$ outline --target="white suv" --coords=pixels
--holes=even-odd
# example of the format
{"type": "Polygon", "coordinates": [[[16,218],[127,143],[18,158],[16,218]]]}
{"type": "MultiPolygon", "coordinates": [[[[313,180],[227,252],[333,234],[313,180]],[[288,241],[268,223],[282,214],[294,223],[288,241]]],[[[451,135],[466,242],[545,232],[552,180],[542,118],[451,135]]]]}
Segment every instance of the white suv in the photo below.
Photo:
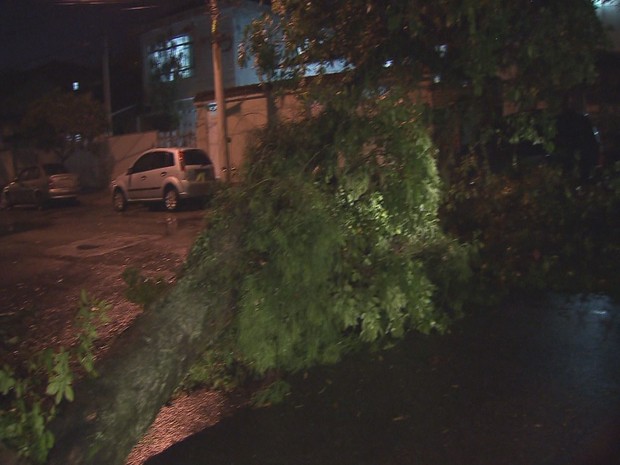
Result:
{"type": "Polygon", "coordinates": [[[215,180],[213,163],[202,149],[185,147],[174,147],[172,148],[156,148],[144,151],[127,172],[113,180],[111,186],[113,201],[113,206],[116,211],[123,211],[126,207],[128,202],[147,202],[162,201],[167,210],[172,211],[177,209],[181,199],[207,197],[212,190],[212,186],[215,180]]]}

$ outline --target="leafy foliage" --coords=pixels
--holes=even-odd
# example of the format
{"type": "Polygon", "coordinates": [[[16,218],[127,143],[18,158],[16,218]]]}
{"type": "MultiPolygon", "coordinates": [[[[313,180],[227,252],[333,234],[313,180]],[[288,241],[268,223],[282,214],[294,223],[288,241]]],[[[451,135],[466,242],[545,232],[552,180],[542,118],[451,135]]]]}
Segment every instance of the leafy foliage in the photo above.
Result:
{"type": "Polygon", "coordinates": [[[421,124],[417,109],[395,92],[365,101],[363,111],[347,110],[345,106],[326,108],[318,117],[274,126],[264,130],[248,153],[244,183],[228,190],[218,200],[208,229],[197,242],[188,261],[188,273],[194,276],[198,284],[221,294],[227,288],[236,307],[229,335],[233,338],[239,359],[259,375],[273,369],[294,371],[320,363],[331,363],[361,343],[377,343],[402,336],[408,329],[444,331],[449,317],[432,303],[436,287],[428,278],[421,255],[425,248],[442,240],[437,217],[440,188],[434,161],[434,147],[421,124]],[[234,238],[228,248],[221,245],[224,237],[234,238]]]}
{"type": "Polygon", "coordinates": [[[594,50],[603,43],[603,35],[591,2],[583,0],[535,2],[423,1],[319,1],[273,0],[272,13],[251,25],[241,59],[252,57],[266,80],[294,89],[301,101],[318,109],[318,116],[291,123],[272,121],[248,153],[244,183],[220,196],[209,228],[195,246],[188,264],[199,285],[234,305],[229,335],[235,348],[234,355],[258,373],[281,369],[295,371],[317,363],[330,363],[361,343],[380,344],[402,335],[406,330],[445,330],[448,318],[442,305],[450,304],[457,313],[468,295],[469,262],[475,249],[452,241],[441,232],[437,215],[441,194],[436,162],[449,160],[464,144],[483,148],[491,138],[529,140],[544,137],[546,128],[530,112],[503,122],[502,100],[529,112],[544,100],[552,112],[558,110],[565,92],[594,78],[594,50]],[[326,76],[335,65],[345,71],[337,76],[326,76]],[[557,49],[548,47],[550,37],[563,42],[557,49]],[[318,72],[317,78],[306,79],[308,72],[318,72]],[[431,139],[431,126],[439,153],[431,139]]]}
{"type": "Polygon", "coordinates": [[[265,388],[256,392],[253,397],[252,404],[258,407],[263,407],[282,402],[285,397],[290,393],[291,387],[289,383],[281,379],[277,379],[265,388]]]}
{"type": "Polygon", "coordinates": [[[503,1],[451,0],[432,2],[425,0],[395,0],[388,2],[376,0],[324,0],[309,2],[293,0],[273,0],[273,13],[254,23],[248,32],[242,58],[247,62],[251,56],[266,80],[293,87],[304,86],[327,87],[326,98],[331,99],[337,94],[330,85],[334,80],[351,91],[364,92],[397,83],[417,95],[417,99],[431,104],[429,120],[433,125],[441,169],[453,163],[452,157],[459,153],[462,145],[469,145],[478,151],[493,137],[503,137],[505,111],[523,113],[523,117],[513,118],[511,132],[504,137],[536,137],[547,129],[530,113],[543,103],[548,112],[554,114],[560,111],[567,93],[593,82],[596,76],[595,64],[596,52],[607,44],[604,32],[590,0],[503,1]],[[335,79],[326,76],[335,66],[347,70],[335,79]],[[310,72],[320,73],[316,79],[305,79],[310,72]]]}
{"type": "Polygon", "coordinates": [[[251,376],[247,369],[240,364],[231,345],[220,341],[217,347],[209,349],[203,353],[199,360],[192,366],[186,378],[182,384],[181,389],[191,390],[199,386],[226,392],[232,391],[243,385],[251,376]]]}
{"type": "Polygon", "coordinates": [[[442,81],[459,87],[466,82],[477,95],[490,91],[486,85],[495,80],[499,72],[504,72],[515,102],[528,103],[527,99],[533,97],[538,100],[581,83],[594,75],[593,52],[605,42],[602,28],[596,17],[593,3],[587,0],[509,1],[450,0],[439,2],[397,0],[386,3],[378,0],[325,0],[308,3],[294,0],[273,0],[272,5],[273,17],[268,15],[250,29],[247,47],[254,54],[258,67],[272,77],[304,76],[310,65],[327,65],[340,60],[351,73],[353,81],[378,82],[386,78],[398,78],[416,84],[430,76],[441,76],[442,81]],[[556,47],[549,47],[549,38],[557,38],[556,47]]]}
{"type": "Polygon", "coordinates": [[[472,284],[486,300],[491,296],[497,299],[516,291],[556,290],[566,292],[600,292],[616,294],[615,270],[620,256],[620,224],[616,213],[620,205],[619,171],[613,167],[585,183],[578,177],[568,176],[560,167],[547,164],[524,166],[517,172],[494,173],[483,167],[470,167],[475,158],[468,158],[460,165],[444,205],[442,214],[447,230],[463,239],[478,243],[479,254],[472,284]]]}
{"type": "Polygon", "coordinates": [[[93,142],[95,138],[105,133],[107,129],[107,121],[102,104],[94,100],[90,94],[73,93],[54,91],[31,103],[22,121],[22,130],[37,147],[46,150],[51,150],[64,162],[76,149],[87,145],[93,142]]]}
{"type": "Polygon", "coordinates": [[[78,330],[78,342],[73,348],[46,349],[32,357],[23,367],[12,367],[6,364],[0,368],[0,433],[0,441],[8,448],[36,463],[43,463],[54,443],[54,436],[46,427],[56,414],[57,407],[63,400],[74,401],[73,387],[77,363],[87,374],[95,375],[93,349],[93,344],[97,337],[96,325],[105,321],[108,303],[91,299],[83,290],[80,300],[80,306],[76,318],[78,330]]]}
{"type": "Polygon", "coordinates": [[[127,286],[124,294],[127,299],[132,302],[140,305],[145,308],[163,296],[170,287],[170,283],[163,277],[146,277],[141,274],[140,270],[134,267],[128,267],[122,272],[122,277],[127,286]]]}

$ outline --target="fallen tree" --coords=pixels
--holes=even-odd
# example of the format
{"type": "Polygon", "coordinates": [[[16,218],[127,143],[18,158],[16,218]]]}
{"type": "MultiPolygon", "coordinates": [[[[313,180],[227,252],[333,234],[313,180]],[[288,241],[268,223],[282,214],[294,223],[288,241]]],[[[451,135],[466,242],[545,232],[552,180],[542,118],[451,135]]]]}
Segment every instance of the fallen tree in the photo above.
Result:
{"type": "MultiPolygon", "coordinates": [[[[301,88],[300,95],[323,109],[319,117],[298,123],[268,128],[251,153],[243,185],[227,191],[217,202],[213,221],[192,250],[183,276],[162,300],[151,306],[119,340],[98,369],[100,376],[77,385],[75,398],[51,425],[57,441],[48,458],[51,465],[120,465],[201,352],[225,333],[239,360],[259,374],[275,368],[295,371],[315,364],[334,361],[359,344],[393,339],[412,329],[428,331],[445,328],[447,315],[433,302],[458,302],[466,269],[463,251],[442,236],[436,216],[441,191],[435,163],[436,152],[424,122],[433,124],[438,142],[451,141],[465,120],[474,145],[501,117],[498,107],[503,96],[526,112],[544,100],[553,110],[566,91],[593,78],[593,54],[602,36],[591,2],[585,0],[498,2],[492,7],[478,0],[437,2],[384,1],[328,1],[306,2],[273,0],[272,7],[283,21],[264,20],[251,31],[255,46],[251,53],[267,76],[293,78],[287,82],[300,85],[308,68],[325,71],[338,60],[347,72],[329,82],[317,79],[318,89],[301,88]],[[431,75],[436,89],[458,97],[427,113],[412,107],[409,97],[431,75]],[[401,88],[385,87],[396,81],[401,88]]],[[[533,121],[525,117],[508,137],[536,139],[533,121]]]]}
{"type": "Polygon", "coordinates": [[[229,188],[218,199],[207,228],[194,245],[179,283],[161,300],[148,309],[119,340],[98,369],[100,375],[81,384],[76,399],[51,426],[57,440],[49,464],[121,464],[195,361],[208,346],[226,343],[238,362],[260,376],[272,370],[296,371],[319,364],[339,361],[342,355],[364,344],[391,341],[414,329],[422,331],[445,330],[449,319],[443,308],[434,305],[437,295],[457,307],[463,301],[446,289],[456,282],[467,281],[466,250],[442,236],[437,219],[439,183],[433,157],[434,149],[412,105],[396,96],[367,101],[364,112],[325,109],[319,117],[264,129],[252,149],[242,185],[229,188]],[[441,256],[432,271],[440,287],[429,278],[427,266],[431,257],[441,256]],[[403,123],[392,125],[395,117],[403,123]]]}
{"type": "Polygon", "coordinates": [[[215,339],[230,318],[231,307],[222,302],[209,302],[208,295],[189,278],[180,280],[165,298],[144,312],[135,323],[115,342],[114,347],[97,369],[98,377],[85,380],[76,387],[78,393],[74,402],[67,404],[61,416],[50,426],[56,438],[56,443],[49,456],[49,464],[99,464],[104,465],[123,464],[132,448],[147,430],[160,409],[170,398],[173,392],[179,385],[193,361],[210,342],[215,339]]]}

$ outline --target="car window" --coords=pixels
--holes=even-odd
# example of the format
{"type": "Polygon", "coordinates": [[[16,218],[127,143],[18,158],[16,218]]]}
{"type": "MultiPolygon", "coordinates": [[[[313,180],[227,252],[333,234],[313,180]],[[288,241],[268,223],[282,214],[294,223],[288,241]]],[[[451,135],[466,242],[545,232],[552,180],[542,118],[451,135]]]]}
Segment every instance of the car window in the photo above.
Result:
{"type": "Polygon", "coordinates": [[[157,152],[153,152],[151,155],[151,165],[149,169],[158,169],[163,167],[164,157],[164,152],[158,151],[157,152]]]}
{"type": "Polygon", "coordinates": [[[174,154],[171,152],[165,151],[167,152],[163,152],[163,158],[162,167],[167,167],[174,166],[174,154]]]}
{"type": "Polygon", "coordinates": [[[51,163],[47,164],[43,164],[43,169],[47,176],[51,176],[52,175],[68,173],[67,169],[61,164],[59,163],[51,163]]]}
{"type": "Polygon", "coordinates": [[[153,157],[152,161],[152,165],[150,169],[159,169],[171,166],[173,166],[173,153],[166,151],[159,151],[151,153],[153,157]]]}
{"type": "Polygon", "coordinates": [[[211,164],[211,161],[208,156],[203,150],[197,149],[189,149],[183,151],[183,158],[185,165],[200,165],[211,164]]]}
{"type": "Polygon", "coordinates": [[[133,172],[136,173],[146,171],[153,169],[154,163],[154,159],[157,155],[157,152],[152,152],[143,155],[135,162],[133,168],[133,172]]]}

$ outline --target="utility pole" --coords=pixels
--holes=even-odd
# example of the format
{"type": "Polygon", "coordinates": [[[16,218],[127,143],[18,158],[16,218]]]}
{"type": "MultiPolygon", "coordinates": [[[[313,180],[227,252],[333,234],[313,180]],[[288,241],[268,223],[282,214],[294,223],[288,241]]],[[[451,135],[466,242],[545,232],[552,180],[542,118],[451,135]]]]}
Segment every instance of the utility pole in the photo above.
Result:
{"type": "Polygon", "coordinates": [[[207,5],[211,20],[212,58],[214,77],[214,86],[216,101],[216,112],[217,110],[219,160],[225,162],[225,178],[228,183],[231,181],[231,171],[228,147],[228,142],[226,122],[226,110],[223,83],[221,49],[221,35],[219,29],[219,25],[220,15],[217,0],[207,0],[207,5]]]}

